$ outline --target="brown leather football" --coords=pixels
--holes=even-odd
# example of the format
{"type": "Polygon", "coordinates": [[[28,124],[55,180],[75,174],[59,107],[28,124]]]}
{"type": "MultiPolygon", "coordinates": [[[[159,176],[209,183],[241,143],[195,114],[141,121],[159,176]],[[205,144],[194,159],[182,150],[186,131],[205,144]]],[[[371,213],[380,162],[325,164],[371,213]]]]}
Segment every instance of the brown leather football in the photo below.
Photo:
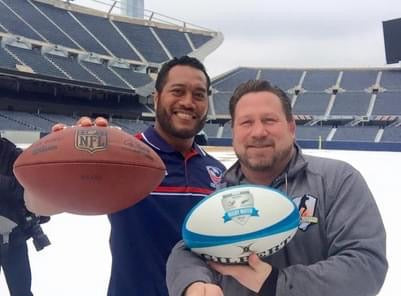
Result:
{"type": "Polygon", "coordinates": [[[157,154],[149,147],[131,135],[113,127],[94,127],[69,127],[57,132],[53,132],[34,143],[21,154],[14,164],[14,172],[18,180],[25,189],[25,198],[28,209],[38,214],[49,215],[64,212],[87,215],[109,214],[126,208],[140,201],[159,185],[165,175],[165,166],[157,154]]]}

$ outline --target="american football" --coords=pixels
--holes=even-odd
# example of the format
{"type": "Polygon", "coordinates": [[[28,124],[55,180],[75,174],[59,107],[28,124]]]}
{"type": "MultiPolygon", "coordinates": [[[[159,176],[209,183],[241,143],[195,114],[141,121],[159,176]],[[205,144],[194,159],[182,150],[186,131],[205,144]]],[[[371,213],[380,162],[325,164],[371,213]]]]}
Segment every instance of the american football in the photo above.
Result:
{"type": "Polygon", "coordinates": [[[49,215],[64,212],[87,215],[109,214],[128,207],[140,201],[159,184],[165,175],[165,167],[162,161],[154,151],[131,135],[113,127],[76,127],[66,127],[61,131],[51,133],[34,143],[21,154],[14,164],[14,172],[18,180],[25,189],[26,202],[31,211],[43,215],[49,215]]]}

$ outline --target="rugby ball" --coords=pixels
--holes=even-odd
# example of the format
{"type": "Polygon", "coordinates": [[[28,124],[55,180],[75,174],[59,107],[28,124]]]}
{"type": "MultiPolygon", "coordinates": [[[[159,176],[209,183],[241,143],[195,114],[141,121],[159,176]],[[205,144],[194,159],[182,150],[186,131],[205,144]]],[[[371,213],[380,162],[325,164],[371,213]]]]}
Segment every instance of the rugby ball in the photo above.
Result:
{"type": "Polygon", "coordinates": [[[234,264],[247,262],[250,254],[255,253],[260,257],[270,256],[281,249],[294,237],[300,223],[300,216],[296,205],[283,193],[266,186],[250,185],[239,185],[219,190],[204,199],[193,208],[186,217],[182,229],[183,240],[187,248],[208,260],[221,263],[234,264]]]}
{"type": "Polygon", "coordinates": [[[163,162],[153,150],[130,134],[124,132],[118,128],[93,126],[89,127],[75,126],[51,133],[34,143],[23,152],[14,163],[14,174],[25,190],[25,198],[27,207],[36,214],[49,215],[65,212],[87,215],[109,214],[126,208],[140,201],[159,185],[165,175],[165,167],[163,162]]]}

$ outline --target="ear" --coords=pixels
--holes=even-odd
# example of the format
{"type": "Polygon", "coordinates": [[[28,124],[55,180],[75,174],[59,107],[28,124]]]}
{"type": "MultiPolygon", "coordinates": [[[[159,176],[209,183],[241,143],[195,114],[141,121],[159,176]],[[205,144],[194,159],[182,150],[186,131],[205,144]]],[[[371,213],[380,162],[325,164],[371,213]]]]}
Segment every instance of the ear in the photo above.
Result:
{"type": "MultiPolygon", "coordinates": [[[[235,141],[233,140],[235,137],[235,129],[233,120],[231,120],[231,124],[230,122],[229,126],[225,126],[224,128],[230,127],[229,128],[231,129],[232,135],[232,141],[235,141]]],[[[227,122],[226,124],[228,125],[227,122]]]]}
{"type": "Polygon", "coordinates": [[[289,130],[295,140],[296,123],[294,118],[292,118],[292,119],[289,123],[289,130]]]}
{"type": "Polygon", "coordinates": [[[158,101],[160,97],[159,92],[155,91],[153,97],[154,108],[156,112],[157,104],[158,106],[158,101]]]}

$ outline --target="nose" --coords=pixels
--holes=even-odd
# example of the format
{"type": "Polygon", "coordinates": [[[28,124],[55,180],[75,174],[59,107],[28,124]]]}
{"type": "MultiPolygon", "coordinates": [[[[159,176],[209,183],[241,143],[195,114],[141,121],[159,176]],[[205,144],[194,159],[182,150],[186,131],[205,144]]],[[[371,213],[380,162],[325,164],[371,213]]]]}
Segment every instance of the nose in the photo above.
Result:
{"type": "Polygon", "coordinates": [[[258,138],[264,137],[268,135],[268,131],[266,127],[260,120],[256,121],[252,127],[252,131],[251,129],[252,135],[253,137],[258,138]]]}
{"type": "Polygon", "coordinates": [[[194,105],[194,100],[193,96],[191,92],[186,92],[184,96],[182,96],[179,102],[181,106],[183,106],[185,108],[193,109],[195,104],[194,105]]]}

